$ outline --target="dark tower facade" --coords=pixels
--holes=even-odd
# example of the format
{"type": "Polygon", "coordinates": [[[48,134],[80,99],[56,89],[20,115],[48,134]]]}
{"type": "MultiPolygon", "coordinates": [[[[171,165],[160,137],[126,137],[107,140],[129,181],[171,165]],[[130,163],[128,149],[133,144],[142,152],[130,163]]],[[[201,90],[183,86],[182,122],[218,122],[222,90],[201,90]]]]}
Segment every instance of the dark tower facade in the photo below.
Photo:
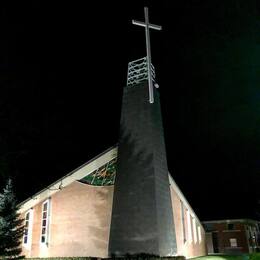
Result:
{"type": "Polygon", "coordinates": [[[173,255],[177,252],[171,200],[165,147],[161,113],[159,94],[156,89],[154,93],[154,104],[149,103],[148,81],[146,75],[147,75],[145,59],[141,59],[143,65],[132,68],[136,62],[129,63],[128,74],[128,85],[124,89],[123,96],[118,149],[118,158],[117,173],[115,182],[111,224],[109,246],[109,253],[119,255],[143,253],[152,254],[163,256],[169,255],[173,255]],[[133,77],[129,76],[132,72],[133,77]],[[137,74],[134,73],[137,68],[137,74]]]}

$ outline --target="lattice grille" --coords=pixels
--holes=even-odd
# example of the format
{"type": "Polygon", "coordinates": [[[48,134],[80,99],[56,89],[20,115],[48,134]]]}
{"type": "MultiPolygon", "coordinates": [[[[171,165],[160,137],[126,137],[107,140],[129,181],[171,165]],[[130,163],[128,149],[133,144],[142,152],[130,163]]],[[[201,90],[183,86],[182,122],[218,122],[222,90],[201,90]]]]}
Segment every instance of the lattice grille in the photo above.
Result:
{"type": "MultiPolygon", "coordinates": [[[[128,66],[127,85],[128,86],[132,86],[137,84],[143,81],[148,79],[148,75],[147,58],[145,57],[131,62],[129,62],[128,66]]],[[[155,72],[154,67],[155,66],[151,65],[151,69],[152,77],[153,81],[155,81],[155,72]]]]}

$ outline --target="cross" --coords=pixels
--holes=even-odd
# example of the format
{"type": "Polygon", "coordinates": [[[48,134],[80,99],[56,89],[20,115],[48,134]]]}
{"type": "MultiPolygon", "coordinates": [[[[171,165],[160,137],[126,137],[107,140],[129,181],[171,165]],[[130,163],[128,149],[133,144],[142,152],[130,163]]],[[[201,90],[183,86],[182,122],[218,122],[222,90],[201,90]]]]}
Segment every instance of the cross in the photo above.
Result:
{"type": "Polygon", "coordinates": [[[151,56],[150,37],[150,33],[149,29],[161,30],[162,28],[161,26],[152,24],[149,24],[148,8],[144,6],[145,22],[135,21],[137,20],[132,20],[132,24],[140,26],[145,27],[146,46],[147,58],[147,63],[148,77],[149,95],[149,101],[150,103],[154,103],[153,86],[152,76],[151,69],[151,56]]]}

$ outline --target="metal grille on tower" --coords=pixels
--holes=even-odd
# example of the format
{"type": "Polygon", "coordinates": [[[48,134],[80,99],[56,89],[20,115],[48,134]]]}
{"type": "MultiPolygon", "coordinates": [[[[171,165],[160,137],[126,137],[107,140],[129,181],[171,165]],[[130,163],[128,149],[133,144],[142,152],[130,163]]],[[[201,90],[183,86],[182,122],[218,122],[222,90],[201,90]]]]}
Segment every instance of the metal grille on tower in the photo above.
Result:
{"type": "MultiPolygon", "coordinates": [[[[146,80],[148,80],[148,72],[147,57],[145,57],[143,58],[129,62],[128,65],[127,84],[127,86],[132,86],[138,84],[143,81],[146,80]]],[[[155,81],[155,70],[153,65],[151,63],[151,69],[152,79],[154,83],[155,81]]]]}

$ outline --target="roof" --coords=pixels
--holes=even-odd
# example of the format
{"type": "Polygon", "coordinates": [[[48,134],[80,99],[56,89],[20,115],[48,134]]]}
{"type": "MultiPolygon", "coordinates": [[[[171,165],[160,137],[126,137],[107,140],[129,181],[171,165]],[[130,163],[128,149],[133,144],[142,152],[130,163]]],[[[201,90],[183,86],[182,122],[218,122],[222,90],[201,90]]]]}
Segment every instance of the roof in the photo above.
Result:
{"type": "Polygon", "coordinates": [[[251,223],[255,224],[260,222],[260,221],[249,219],[225,219],[223,220],[216,220],[206,221],[202,221],[203,224],[207,224],[222,223],[238,223],[236,222],[245,223],[251,223]]]}
{"type": "Polygon", "coordinates": [[[71,184],[72,182],[80,180],[89,175],[93,172],[112,160],[117,157],[117,146],[113,146],[103,152],[95,157],[69,173],[55,182],[51,184],[45,188],[24,201],[18,205],[19,209],[19,213],[25,212],[40,202],[43,201],[62,189],[71,184]]]}
{"type": "MultiPolygon", "coordinates": [[[[100,154],[95,157],[69,173],[55,182],[51,184],[45,188],[19,204],[19,213],[23,213],[33,207],[37,204],[45,200],[75,181],[83,181],[87,179],[92,173],[96,171],[101,167],[108,163],[117,158],[117,145],[109,148],[100,154]]],[[[192,217],[196,218],[198,222],[200,222],[199,218],[198,218],[178,186],[172,177],[169,172],[169,180],[170,184],[179,197],[182,201],[187,209],[188,209],[192,217]]]]}

